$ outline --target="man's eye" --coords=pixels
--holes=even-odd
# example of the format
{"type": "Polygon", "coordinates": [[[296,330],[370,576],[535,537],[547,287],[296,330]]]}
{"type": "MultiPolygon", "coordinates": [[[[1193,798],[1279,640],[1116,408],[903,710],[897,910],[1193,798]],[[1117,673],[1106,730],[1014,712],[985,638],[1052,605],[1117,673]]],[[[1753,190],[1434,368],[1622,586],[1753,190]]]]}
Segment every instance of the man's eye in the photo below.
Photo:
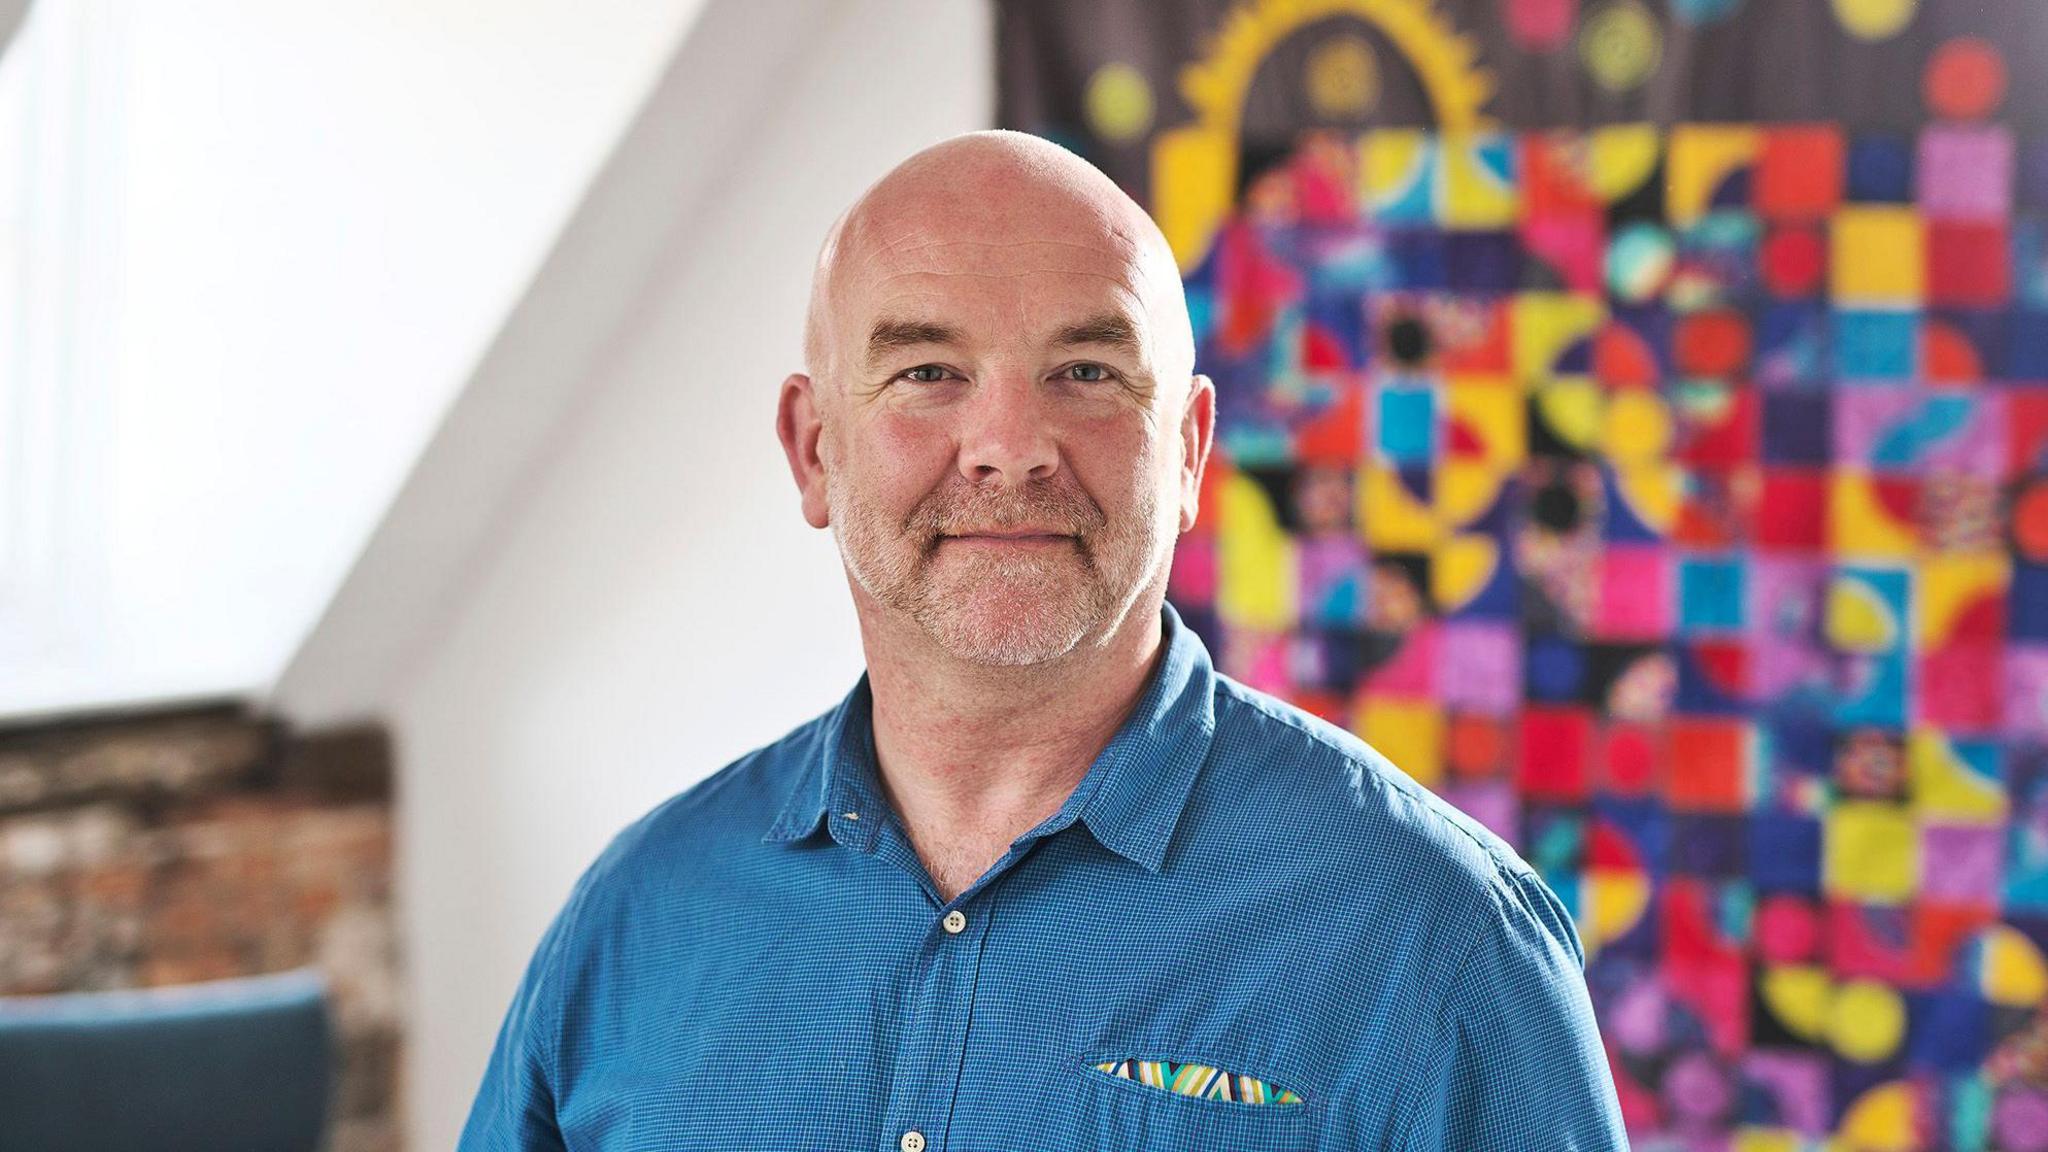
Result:
{"type": "Polygon", "coordinates": [[[899,378],[918,383],[934,383],[945,379],[947,372],[945,368],[935,365],[925,365],[910,369],[900,374],[899,378]]]}
{"type": "Polygon", "coordinates": [[[1104,382],[1113,378],[1113,373],[1103,365],[1092,363],[1080,363],[1072,366],[1066,371],[1070,378],[1081,382],[1104,382]]]}

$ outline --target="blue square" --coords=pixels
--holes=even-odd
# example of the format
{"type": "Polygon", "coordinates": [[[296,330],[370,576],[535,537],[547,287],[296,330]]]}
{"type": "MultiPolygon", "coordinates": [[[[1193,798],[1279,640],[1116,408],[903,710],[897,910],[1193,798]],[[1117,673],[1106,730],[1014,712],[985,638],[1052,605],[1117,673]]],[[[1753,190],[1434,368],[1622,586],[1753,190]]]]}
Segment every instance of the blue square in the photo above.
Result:
{"type": "Polygon", "coordinates": [[[1689,646],[1680,644],[1672,648],[1678,671],[1678,685],[1674,710],[1689,715],[1746,715],[1750,710],[1747,701],[1728,692],[1710,676],[1697,651],[1689,646]]]}
{"type": "Polygon", "coordinates": [[[2021,142],[2017,170],[2017,200],[2023,206],[2035,208],[2048,208],[2048,138],[2021,142]]]}
{"type": "Polygon", "coordinates": [[[2017,641],[2048,641],[2048,566],[2017,561],[2009,591],[2009,639],[2017,641]]]}
{"type": "Polygon", "coordinates": [[[1744,622],[1745,570],[1741,560],[1690,557],[1679,560],[1679,610],[1681,630],[1686,632],[1739,630],[1744,622]]]}
{"type": "Polygon", "coordinates": [[[1913,150],[1904,138],[1888,136],[1861,136],[1851,142],[1847,164],[1847,199],[1854,202],[1891,203],[1910,203],[1912,198],[1913,150]]]}
{"type": "Polygon", "coordinates": [[[1507,294],[1520,288],[1522,265],[1522,248],[1514,234],[1505,232],[1458,232],[1447,235],[1445,251],[1446,277],[1450,290],[1459,292],[1507,294]]]}
{"type": "Polygon", "coordinates": [[[1764,392],[1763,397],[1763,453],[1765,460],[1773,463],[1826,465],[1830,463],[1832,436],[1832,393],[1827,391],[1796,392],[1764,392]]]}
{"type": "Polygon", "coordinates": [[[1821,833],[1819,820],[1790,813],[1757,812],[1750,815],[1748,866],[1751,881],[1759,891],[1784,892],[1818,895],[1820,882],[1821,833]]]}
{"type": "Polygon", "coordinates": [[[1396,288],[1403,290],[1441,290],[1447,285],[1447,259],[1443,232],[1433,229],[1400,229],[1385,233],[1387,250],[1395,272],[1396,288]]]}
{"type": "Polygon", "coordinates": [[[1830,371],[1829,346],[1831,334],[1830,314],[1823,305],[1812,302],[1775,302],[1762,308],[1755,321],[1754,381],[1765,388],[1791,390],[1815,390],[1825,387],[1825,378],[1830,371]]]}
{"type": "Polygon", "coordinates": [[[1668,871],[1671,847],[1670,816],[1663,804],[1652,801],[1600,796],[1593,801],[1593,814],[1598,821],[1620,835],[1633,850],[1645,870],[1654,876],[1661,876],[1668,871]]]}
{"type": "Polygon", "coordinates": [[[1586,653],[1580,645],[1556,637],[1533,636],[1525,648],[1525,686],[1527,699],[1550,702],[1577,702],[1580,698],[1587,666],[1586,653]]]}
{"type": "Polygon", "coordinates": [[[2006,379],[2028,381],[2048,379],[2048,311],[2029,309],[2012,312],[2010,318],[2008,352],[2004,375],[2006,379]]]}
{"type": "Polygon", "coordinates": [[[1983,1062],[1990,1043],[1990,1006],[1978,996],[1966,993],[1908,993],[1908,1057],[1912,1064],[1946,1073],[1964,1074],[1976,1071],[1983,1062]]]}
{"type": "Polygon", "coordinates": [[[1380,450],[1388,459],[1403,463],[1425,463],[1433,459],[1436,435],[1434,390],[1426,388],[1405,388],[1385,387],[1378,391],[1377,431],[1380,450]]]}
{"type": "Polygon", "coordinates": [[[1746,820],[1743,816],[1712,814],[1677,814],[1673,816],[1672,869],[1676,873],[1736,880],[1744,875],[1746,820]]]}
{"type": "Polygon", "coordinates": [[[1872,379],[1905,380],[1914,376],[1918,357],[1918,314],[1913,312],[1859,311],[1839,311],[1835,314],[1834,349],[1837,375],[1845,380],[1872,379]]]}
{"type": "Polygon", "coordinates": [[[2006,378],[2010,339],[2006,313],[2002,311],[1970,310],[1943,310],[1930,318],[1937,321],[1953,335],[1961,336],[1976,354],[1981,368],[1981,379],[1998,380],[2006,378]]]}

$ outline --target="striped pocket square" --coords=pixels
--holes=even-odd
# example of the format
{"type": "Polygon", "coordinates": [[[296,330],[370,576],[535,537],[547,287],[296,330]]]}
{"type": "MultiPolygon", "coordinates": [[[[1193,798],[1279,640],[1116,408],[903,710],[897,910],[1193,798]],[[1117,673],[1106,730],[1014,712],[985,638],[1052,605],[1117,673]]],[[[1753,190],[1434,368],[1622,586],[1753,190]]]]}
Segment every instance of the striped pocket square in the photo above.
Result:
{"type": "Polygon", "coordinates": [[[1304,1102],[1295,1092],[1248,1075],[1227,1072],[1207,1065],[1153,1060],[1113,1060],[1094,1064],[1098,1070],[1187,1096],[1265,1105],[1297,1105],[1304,1102]]]}

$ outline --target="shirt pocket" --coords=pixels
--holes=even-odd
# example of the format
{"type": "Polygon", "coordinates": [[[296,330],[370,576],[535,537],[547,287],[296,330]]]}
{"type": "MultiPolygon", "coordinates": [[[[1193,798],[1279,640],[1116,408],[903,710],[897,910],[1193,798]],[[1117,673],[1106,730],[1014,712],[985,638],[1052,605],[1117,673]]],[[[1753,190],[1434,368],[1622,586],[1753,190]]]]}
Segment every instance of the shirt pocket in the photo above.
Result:
{"type": "Polygon", "coordinates": [[[1321,1112],[1322,1099],[1279,1076],[1277,1084],[1265,1078],[1271,1071],[1232,1062],[1227,1057],[1163,1052],[1090,1052],[1070,1061],[1080,1132],[1076,1147],[1110,1149],[1172,1148],[1182,1152],[1299,1152],[1315,1147],[1315,1116],[1321,1112]],[[1124,1077],[1098,1067],[1130,1060],[1186,1062],[1260,1078],[1268,1086],[1290,1089],[1299,1102],[1267,1103],[1186,1094],[1167,1086],[1124,1077]]]}

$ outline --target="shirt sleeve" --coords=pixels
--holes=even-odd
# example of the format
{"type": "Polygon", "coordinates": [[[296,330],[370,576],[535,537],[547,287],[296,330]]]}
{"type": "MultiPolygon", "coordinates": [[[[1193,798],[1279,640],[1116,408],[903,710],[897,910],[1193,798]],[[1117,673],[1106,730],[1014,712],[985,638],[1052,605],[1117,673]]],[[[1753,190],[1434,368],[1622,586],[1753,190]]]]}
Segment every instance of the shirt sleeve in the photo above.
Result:
{"type": "Polygon", "coordinates": [[[573,896],[550,925],[533,954],[502,1023],[480,1087],[458,1145],[459,1152],[563,1152],[565,1146],[556,1119],[553,1077],[555,1024],[559,1019],[557,971],[558,956],[577,897],[573,896]]]}
{"type": "Polygon", "coordinates": [[[1508,871],[1499,887],[1501,923],[1480,935],[1455,978],[1441,1012],[1437,1034],[1419,1073],[1404,1149],[1485,1152],[1534,1149],[1580,1152],[1626,1151],[1628,1146],[1615,1090],[1583,977],[1584,953],[1563,903],[1531,872],[1508,871]]]}

